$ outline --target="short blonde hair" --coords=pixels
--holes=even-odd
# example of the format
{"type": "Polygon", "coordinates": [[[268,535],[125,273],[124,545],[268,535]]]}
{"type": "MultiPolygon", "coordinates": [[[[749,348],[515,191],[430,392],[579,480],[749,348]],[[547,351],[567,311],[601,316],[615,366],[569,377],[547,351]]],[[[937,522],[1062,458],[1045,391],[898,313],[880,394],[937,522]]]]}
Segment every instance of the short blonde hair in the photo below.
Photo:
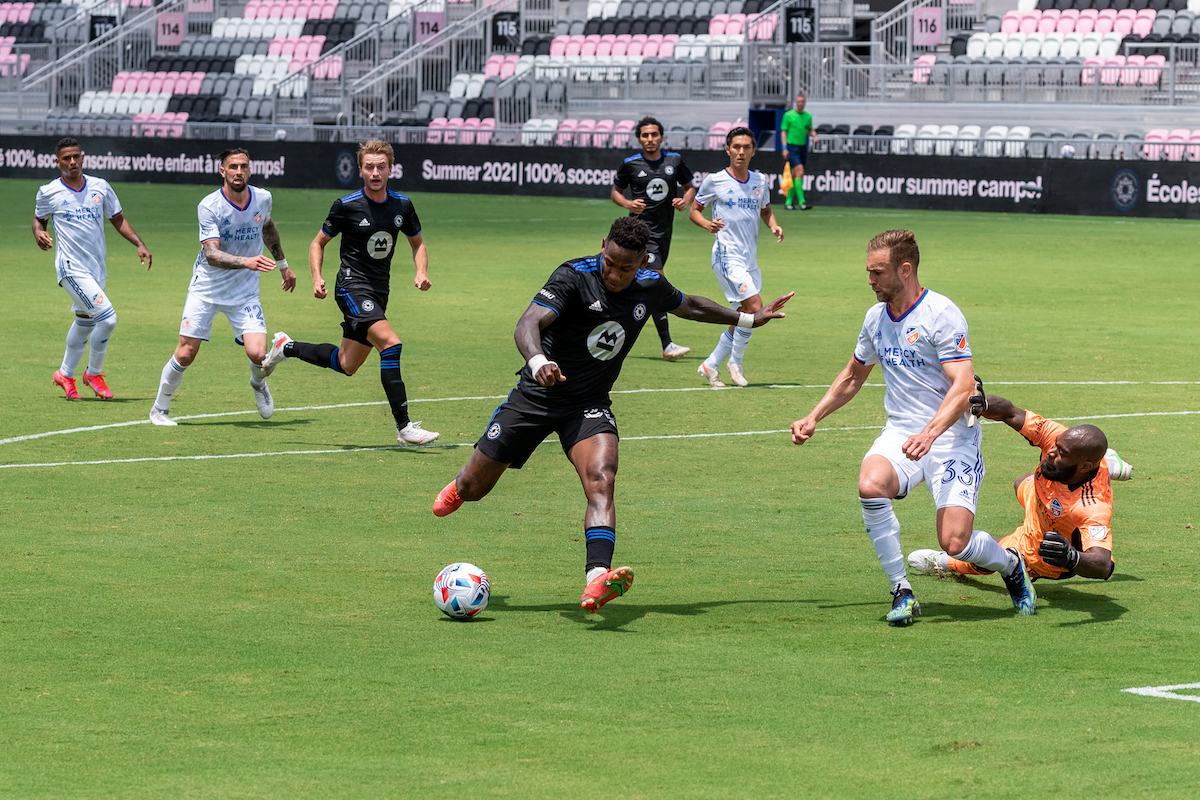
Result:
{"type": "Polygon", "coordinates": [[[383,140],[373,139],[365,142],[359,145],[357,153],[357,159],[360,167],[363,165],[364,157],[369,154],[379,154],[386,157],[389,167],[394,164],[394,151],[391,145],[383,140]]]}
{"type": "Polygon", "coordinates": [[[905,229],[899,229],[886,231],[874,237],[868,244],[867,249],[868,253],[884,250],[889,251],[889,260],[893,269],[897,269],[906,261],[912,264],[914,271],[918,269],[920,257],[919,249],[913,231],[905,229]]]}

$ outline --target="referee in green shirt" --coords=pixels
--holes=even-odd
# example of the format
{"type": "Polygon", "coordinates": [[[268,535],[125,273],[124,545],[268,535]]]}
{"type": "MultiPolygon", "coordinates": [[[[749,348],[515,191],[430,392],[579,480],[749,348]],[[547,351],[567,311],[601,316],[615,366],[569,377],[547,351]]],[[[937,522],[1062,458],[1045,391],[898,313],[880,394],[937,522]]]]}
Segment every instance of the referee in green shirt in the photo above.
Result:
{"type": "Polygon", "coordinates": [[[813,142],[819,142],[819,138],[813,131],[813,122],[811,114],[805,111],[806,98],[804,94],[798,94],[795,98],[795,108],[786,112],[782,118],[781,129],[784,139],[783,158],[790,165],[794,188],[788,193],[786,205],[787,210],[794,210],[798,207],[802,210],[808,210],[812,207],[806,203],[802,184],[810,135],[813,142]]]}

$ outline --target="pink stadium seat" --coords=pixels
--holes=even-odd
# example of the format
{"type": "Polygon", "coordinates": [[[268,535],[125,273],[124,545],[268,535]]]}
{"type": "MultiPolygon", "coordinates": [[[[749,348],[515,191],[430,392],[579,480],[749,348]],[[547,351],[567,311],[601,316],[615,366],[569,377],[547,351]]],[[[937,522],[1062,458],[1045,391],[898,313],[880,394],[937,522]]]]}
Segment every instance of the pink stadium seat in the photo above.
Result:
{"type": "Polygon", "coordinates": [[[1132,55],[1126,58],[1126,68],[1121,71],[1121,75],[1119,83],[1122,85],[1135,85],[1138,83],[1141,71],[1140,67],[1145,64],[1145,57],[1141,55],[1132,55]],[[1136,69],[1131,67],[1138,67],[1136,69]]]}
{"type": "Polygon", "coordinates": [[[147,91],[154,94],[165,93],[173,93],[174,87],[174,80],[171,84],[171,88],[165,88],[164,84],[166,80],[165,75],[160,73],[155,73],[151,79],[147,91]]]}
{"type": "Polygon", "coordinates": [[[1084,68],[1081,72],[1081,83],[1084,85],[1090,85],[1094,83],[1096,78],[1096,70],[1088,68],[1104,64],[1104,58],[1097,56],[1086,58],[1084,64],[1084,68]]]}
{"type": "Polygon", "coordinates": [[[637,142],[632,141],[632,133],[636,124],[636,120],[626,119],[617,122],[613,130],[613,137],[612,146],[615,148],[624,148],[638,145],[637,142]]]}
{"type": "Polygon", "coordinates": [[[133,116],[132,137],[138,137],[142,135],[142,123],[146,120],[149,115],[145,113],[138,113],[133,116]]]}
{"type": "Polygon", "coordinates": [[[1041,11],[1026,12],[1021,18],[1019,25],[1018,31],[1026,34],[1036,32],[1041,16],[1041,11]]]}
{"type": "Polygon", "coordinates": [[[1187,129],[1175,129],[1170,131],[1167,137],[1168,144],[1165,148],[1165,156],[1168,161],[1183,161],[1185,149],[1184,144],[1187,143],[1191,135],[1191,130],[1187,129]]]}
{"type": "Polygon", "coordinates": [[[459,134],[459,144],[475,144],[476,136],[476,132],[480,125],[480,119],[476,117],[473,117],[464,119],[462,128],[459,134]]]}
{"type": "Polygon", "coordinates": [[[261,3],[257,0],[249,0],[244,7],[242,16],[247,19],[255,19],[258,17],[259,9],[261,3]]]}
{"type": "Polygon", "coordinates": [[[915,84],[927,84],[932,70],[923,67],[932,66],[936,61],[936,57],[930,54],[920,56],[914,60],[914,69],[912,75],[912,82],[915,84]]]}
{"type": "Polygon", "coordinates": [[[1186,151],[1187,160],[1194,161],[1200,160],[1200,130],[1193,130],[1188,139],[1189,145],[1186,151]]]}
{"type": "Polygon", "coordinates": [[[1163,146],[1159,143],[1166,142],[1169,132],[1165,129],[1152,129],[1144,135],[1143,156],[1144,160],[1157,160],[1162,157],[1163,146]]]}
{"type": "Polygon", "coordinates": [[[124,92],[126,83],[129,77],[129,72],[119,72],[114,77],[111,89],[112,93],[120,93],[124,92]]]}
{"type": "Polygon", "coordinates": [[[1122,37],[1131,34],[1134,22],[1134,17],[1124,17],[1118,16],[1113,25],[1113,31],[1120,34],[1122,37]]]}
{"type": "Polygon", "coordinates": [[[1058,15],[1049,16],[1044,12],[1041,19],[1040,18],[1036,31],[1045,34],[1055,32],[1060,20],[1058,15]]]}
{"type": "Polygon", "coordinates": [[[1074,9],[1068,9],[1063,12],[1059,19],[1058,23],[1055,28],[1055,32],[1065,34],[1074,32],[1075,26],[1078,20],[1078,10],[1074,9]],[[1070,11],[1074,11],[1074,14],[1069,14],[1070,11]]]}
{"type": "Polygon", "coordinates": [[[1103,35],[1112,32],[1115,20],[1115,16],[1100,16],[1097,19],[1093,28],[1093,32],[1103,35]]]}
{"type": "Polygon", "coordinates": [[[630,41],[625,55],[632,56],[643,56],[643,49],[646,43],[643,41],[630,41]]]}
{"type": "Polygon", "coordinates": [[[515,63],[506,61],[501,67],[499,76],[502,80],[510,77],[515,74],[515,63]]]}
{"type": "Polygon", "coordinates": [[[598,56],[609,56],[613,54],[612,49],[614,45],[614,42],[604,41],[603,40],[597,44],[595,55],[598,56]]]}
{"type": "Polygon", "coordinates": [[[1134,21],[1131,32],[1139,36],[1143,37],[1149,34],[1152,30],[1154,22],[1152,18],[1139,17],[1134,21]]]}
{"type": "Polygon", "coordinates": [[[579,55],[585,58],[589,58],[597,54],[597,49],[600,43],[599,41],[592,41],[589,36],[589,40],[585,40],[579,55]]]}
{"type": "Polygon", "coordinates": [[[278,20],[283,17],[284,9],[281,5],[272,5],[267,11],[266,18],[272,20],[278,20]]]}
{"type": "Polygon", "coordinates": [[[574,135],[579,121],[569,118],[561,121],[558,128],[554,143],[558,146],[571,146],[574,142],[574,135]]]}
{"type": "Polygon", "coordinates": [[[182,138],[184,131],[184,123],[186,123],[189,117],[188,112],[175,112],[173,121],[177,124],[171,126],[169,134],[171,138],[182,138]]]}
{"type": "Polygon", "coordinates": [[[1161,68],[1165,65],[1166,61],[1165,56],[1154,54],[1156,55],[1147,56],[1145,62],[1146,68],[1142,69],[1139,84],[1153,86],[1158,84],[1160,80],[1162,71],[1161,68]]]}
{"type": "Polygon", "coordinates": [[[1003,16],[1001,20],[1001,25],[1000,32],[1007,34],[1016,33],[1019,29],[1022,17],[1022,13],[1018,11],[1008,11],[1003,16]]]}
{"type": "Polygon", "coordinates": [[[658,58],[662,59],[673,58],[674,43],[673,41],[665,40],[659,45],[657,54],[658,58]]]}
{"type": "Polygon", "coordinates": [[[1118,69],[1124,67],[1126,63],[1125,57],[1118,55],[1104,59],[1105,69],[1101,70],[1101,85],[1116,85],[1120,79],[1124,69],[1118,69]]]}
{"type": "Polygon", "coordinates": [[[476,143],[480,145],[487,145],[491,142],[496,125],[496,121],[494,117],[481,119],[479,129],[476,135],[476,143]]]}
{"type": "Polygon", "coordinates": [[[460,117],[455,117],[447,120],[442,136],[442,143],[447,144],[454,144],[458,143],[458,132],[461,130],[464,123],[464,119],[460,117]]]}
{"type": "Polygon", "coordinates": [[[429,124],[426,139],[427,143],[432,144],[440,144],[442,140],[443,131],[448,121],[446,117],[439,117],[431,120],[429,124]]]}
{"type": "Polygon", "coordinates": [[[709,26],[709,35],[722,35],[726,33],[726,26],[729,20],[729,14],[717,14],[710,19],[709,26]]]}
{"type": "Polygon", "coordinates": [[[484,72],[485,78],[499,76],[502,62],[489,60],[485,65],[484,72]]]}
{"type": "Polygon", "coordinates": [[[20,8],[18,13],[17,22],[22,23],[28,23],[30,19],[34,5],[33,3],[20,4],[20,8]]]}
{"type": "Polygon", "coordinates": [[[618,41],[612,44],[612,51],[611,55],[615,57],[619,56],[624,57],[627,53],[629,43],[621,41],[618,41]]]}
{"type": "Polygon", "coordinates": [[[577,121],[575,129],[576,133],[575,138],[574,145],[578,147],[590,147],[592,144],[592,139],[591,132],[596,128],[596,121],[592,119],[584,119],[577,121]]]}
{"type": "Polygon", "coordinates": [[[552,57],[565,55],[567,44],[569,41],[569,36],[561,35],[553,38],[551,42],[549,55],[552,57]]]}
{"type": "Polygon", "coordinates": [[[645,58],[656,57],[660,56],[660,51],[661,41],[648,40],[642,47],[641,55],[645,58]]]}
{"type": "Polygon", "coordinates": [[[707,149],[712,150],[720,150],[725,148],[725,135],[735,126],[730,122],[718,122],[713,125],[710,130],[707,139],[707,149]]]}
{"type": "Polygon", "coordinates": [[[202,86],[205,73],[201,72],[195,72],[189,81],[186,86],[186,93],[190,95],[196,95],[200,93],[202,86]]]}
{"type": "Polygon", "coordinates": [[[126,92],[133,91],[143,93],[148,92],[153,78],[153,73],[143,72],[138,79],[135,88],[130,89],[129,82],[126,83],[126,92]]]}
{"type": "Polygon", "coordinates": [[[615,121],[610,119],[604,119],[596,122],[592,138],[592,147],[608,147],[611,140],[611,133],[615,125],[615,121]]]}

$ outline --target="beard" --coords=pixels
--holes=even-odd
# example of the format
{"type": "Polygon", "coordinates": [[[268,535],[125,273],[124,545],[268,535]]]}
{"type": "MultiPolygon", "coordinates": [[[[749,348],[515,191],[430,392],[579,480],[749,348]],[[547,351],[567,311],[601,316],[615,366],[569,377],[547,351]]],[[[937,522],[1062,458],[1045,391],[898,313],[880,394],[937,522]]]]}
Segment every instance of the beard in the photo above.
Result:
{"type": "Polygon", "coordinates": [[[1077,465],[1069,468],[1063,467],[1055,467],[1049,464],[1048,461],[1043,461],[1040,467],[1040,471],[1043,476],[1049,480],[1063,483],[1067,483],[1077,475],[1077,465]]]}

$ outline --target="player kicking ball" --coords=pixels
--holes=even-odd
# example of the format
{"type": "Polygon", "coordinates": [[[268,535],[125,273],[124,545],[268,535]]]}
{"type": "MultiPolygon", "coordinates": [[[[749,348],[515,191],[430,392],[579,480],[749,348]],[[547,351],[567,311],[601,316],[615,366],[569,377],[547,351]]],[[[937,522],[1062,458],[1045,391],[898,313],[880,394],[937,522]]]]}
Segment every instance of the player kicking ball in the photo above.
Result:
{"type": "MultiPolygon", "coordinates": [[[[1025,513],[1024,523],[998,543],[1021,554],[1033,578],[1062,579],[1076,576],[1107,581],[1113,572],[1111,520],[1113,498],[1111,480],[1130,480],[1134,468],[1107,446],[1107,438],[1097,426],[1081,425],[1070,428],[1018,407],[1002,397],[980,393],[970,397],[972,414],[1003,422],[1041,450],[1042,458],[1034,473],[1021,477],[1013,484],[1016,496],[1025,513]]],[[[988,574],[988,571],[935,550],[916,550],[909,555],[909,566],[919,573],[939,576],[988,574]]]]}
{"type": "Polygon", "coordinates": [[[801,446],[816,433],[818,423],[854,398],[877,363],[884,370],[886,426],[862,460],[857,487],[866,529],[892,587],[892,608],[885,618],[893,626],[909,626],[921,612],[907,577],[893,501],[902,498],[923,481],[935,500],[937,537],[942,548],[986,571],[1001,571],[1016,611],[1024,616],[1036,612],[1036,594],[1019,553],[1002,548],[987,532],[973,529],[978,494],[985,470],[980,448],[981,428],[972,424],[967,411],[975,383],[966,319],[952,301],[923,287],[918,277],[920,254],[913,232],[893,229],[874,237],[867,246],[866,268],[869,284],[879,302],[868,310],[852,357],[811,413],[792,424],[792,442],[801,446]]]}
{"type": "Polygon", "coordinates": [[[177,348],[161,372],[159,389],[148,419],[156,426],[174,426],[178,423],[168,415],[171,402],[187,367],[193,363],[203,342],[209,339],[217,313],[225,314],[249,357],[250,383],[261,418],[269,419],[274,411],[273,400],[265,380],[270,373],[264,362],[267,351],[267,334],[261,300],[259,275],[279,268],[282,290],[292,292],[297,281],[285,258],[278,231],[272,219],[272,197],[268,191],[249,185],[250,161],[245,148],[231,148],[218,155],[222,187],[201,200],[197,208],[201,248],[197,256],[182,315],[177,348]],[[264,243],[274,258],[263,255],[264,243]]]}
{"type": "Polygon", "coordinates": [[[650,229],[636,217],[622,217],[613,222],[600,254],[571,260],[556,269],[517,323],[514,340],[526,364],[520,371],[518,385],[494,413],[467,464],[436,498],[432,510],[439,518],[456,511],[464,501],[478,501],[488,494],[508,467],[520,469],[542,441],[556,432],[566,455],[578,472],[587,502],[584,524],[586,546],[585,585],[580,605],[592,613],[630,588],[634,571],[628,566],[612,569],[615,540],[614,486],[618,463],[618,433],[609,395],[624,361],[648,319],[661,310],[685,319],[750,329],[785,316],[782,311],[792,292],[750,314],[734,311],[706,298],[682,294],[659,273],[647,269],[650,229]]]}

